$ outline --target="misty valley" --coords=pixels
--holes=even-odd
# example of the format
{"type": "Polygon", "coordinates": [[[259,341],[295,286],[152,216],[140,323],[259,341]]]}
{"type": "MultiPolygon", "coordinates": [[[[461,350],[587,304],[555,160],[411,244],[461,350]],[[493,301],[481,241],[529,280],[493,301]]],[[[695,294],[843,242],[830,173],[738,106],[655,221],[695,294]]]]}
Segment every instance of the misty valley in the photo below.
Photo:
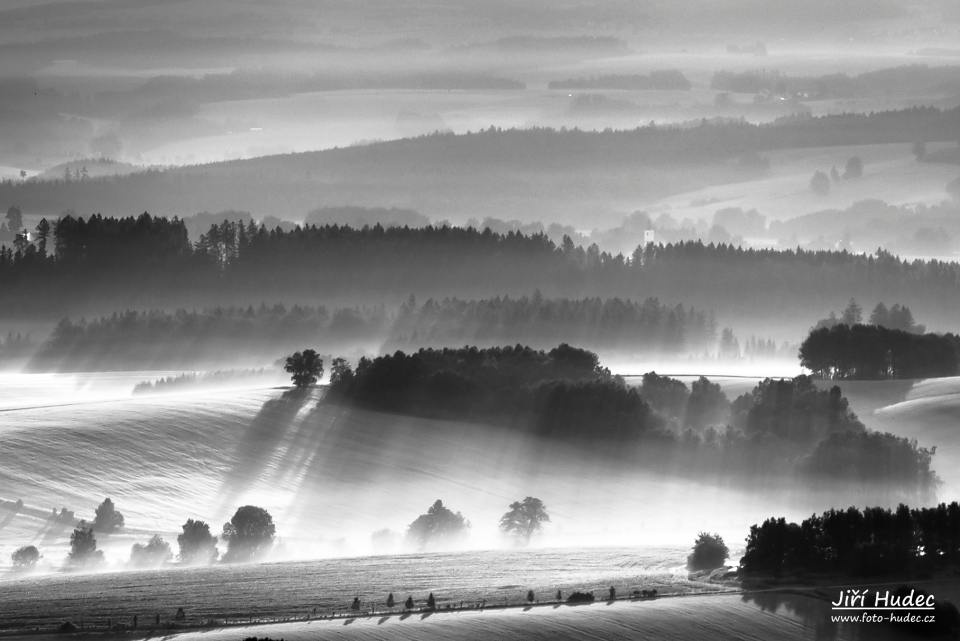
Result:
{"type": "Polygon", "coordinates": [[[960,12],[950,0],[814,0],[791,4],[762,0],[539,0],[207,1],[9,0],[0,12],[0,638],[205,641],[628,639],[956,639],[960,632],[960,103],[960,12]]]}

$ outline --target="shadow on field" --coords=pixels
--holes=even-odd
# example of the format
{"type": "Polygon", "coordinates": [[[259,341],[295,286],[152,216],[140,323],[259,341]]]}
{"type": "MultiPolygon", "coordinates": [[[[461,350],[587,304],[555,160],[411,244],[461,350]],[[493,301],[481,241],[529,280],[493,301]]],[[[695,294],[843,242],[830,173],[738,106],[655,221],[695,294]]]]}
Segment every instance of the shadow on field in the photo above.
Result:
{"type": "Polygon", "coordinates": [[[62,522],[57,520],[51,520],[48,524],[41,528],[36,538],[40,538],[40,545],[49,545],[65,535],[68,530],[72,528],[71,524],[62,522]]]}
{"type": "Polygon", "coordinates": [[[233,456],[233,467],[224,477],[219,494],[221,498],[220,512],[228,512],[235,508],[234,501],[254,484],[264,471],[277,447],[294,427],[295,418],[311,399],[310,391],[293,389],[284,392],[282,396],[266,401],[238,441],[233,456]]]}
{"type": "Polygon", "coordinates": [[[8,514],[0,521],[0,530],[3,530],[15,517],[18,512],[17,508],[12,510],[8,510],[8,514]]]}

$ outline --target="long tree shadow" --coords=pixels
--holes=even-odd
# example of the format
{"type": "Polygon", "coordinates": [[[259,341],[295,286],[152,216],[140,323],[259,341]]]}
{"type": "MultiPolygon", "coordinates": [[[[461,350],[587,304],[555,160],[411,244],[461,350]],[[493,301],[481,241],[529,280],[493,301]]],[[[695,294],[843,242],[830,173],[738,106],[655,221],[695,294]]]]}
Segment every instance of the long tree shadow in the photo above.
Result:
{"type": "Polygon", "coordinates": [[[68,530],[72,529],[72,524],[61,521],[57,519],[51,519],[49,523],[38,533],[41,545],[48,545],[65,536],[68,530]]]}
{"type": "Polygon", "coordinates": [[[310,391],[293,389],[285,392],[279,397],[266,401],[238,441],[233,456],[234,461],[232,469],[225,474],[218,494],[221,498],[219,513],[224,513],[234,507],[233,502],[256,482],[267,466],[277,447],[285,438],[294,425],[296,417],[311,399],[310,391]]]}
{"type": "Polygon", "coordinates": [[[14,509],[4,508],[8,513],[0,522],[0,530],[3,530],[16,516],[19,510],[15,508],[14,509]]]}

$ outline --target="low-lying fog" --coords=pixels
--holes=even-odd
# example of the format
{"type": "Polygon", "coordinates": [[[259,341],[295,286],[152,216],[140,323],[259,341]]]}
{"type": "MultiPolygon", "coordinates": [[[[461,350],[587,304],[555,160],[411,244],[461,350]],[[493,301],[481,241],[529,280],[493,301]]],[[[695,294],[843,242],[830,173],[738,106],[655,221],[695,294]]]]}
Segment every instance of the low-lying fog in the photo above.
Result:
{"type": "MultiPolygon", "coordinates": [[[[316,403],[321,392],[293,398],[277,388],[215,389],[130,398],[129,391],[145,372],[98,375],[18,375],[14,385],[4,385],[0,423],[4,465],[0,474],[1,500],[24,502],[17,512],[9,504],[0,511],[0,558],[7,558],[15,548],[32,543],[42,550],[41,570],[60,570],[66,558],[72,525],[47,519],[53,509],[65,507],[88,521],[103,498],[110,497],[127,521],[122,533],[97,536],[111,569],[122,569],[129,560],[131,545],[158,533],[174,546],[179,528],[187,518],[206,520],[215,534],[240,505],[264,506],[275,519],[279,543],[273,559],[313,558],[402,551],[405,528],[438,498],[472,523],[464,548],[493,548],[511,545],[498,534],[498,520],[511,502],[533,495],[544,500],[552,519],[536,546],[689,545],[700,530],[716,531],[726,537],[735,563],[750,525],[775,514],[798,519],[830,507],[883,503],[888,488],[859,489],[835,485],[812,489],[769,478],[723,478],[686,469],[654,473],[628,461],[560,445],[509,429],[381,414],[316,403]],[[372,533],[388,529],[374,544],[372,533]]],[[[934,467],[946,481],[939,494],[945,498],[960,489],[954,435],[924,413],[909,421],[881,423],[883,428],[919,437],[923,445],[938,445],[934,467]]],[[[868,427],[880,427],[871,410],[902,401],[911,385],[858,384],[852,402],[868,427]]],[[[938,383],[936,417],[950,411],[960,391],[956,378],[938,383]]],[[[757,379],[717,377],[731,398],[750,388],[757,379]]],[[[900,412],[902,405],[878,411],[878,415],[900,412]]]]}

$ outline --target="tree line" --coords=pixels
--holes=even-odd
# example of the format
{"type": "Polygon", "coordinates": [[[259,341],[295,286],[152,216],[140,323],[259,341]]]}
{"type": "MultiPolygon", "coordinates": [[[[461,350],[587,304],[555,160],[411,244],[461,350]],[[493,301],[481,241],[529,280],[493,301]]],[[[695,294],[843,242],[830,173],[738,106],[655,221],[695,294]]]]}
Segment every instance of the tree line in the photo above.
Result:
{"type": "Polygon", "coordinates": [[[629,354],[712,352],[716,338],[716,323],[712,314],[679,304],[669,306],[652,297],[641,301],[618,298],[546,298],[538,291],[532,296],[512,297],[508,296],[471,300],[457,298],[429,299],[418,307],[413,298],[401,306],[399,314],[391,328],[386,345],[387,349],[465,344],[486,346],[514,341],[541,348],[568,340],[595,350],[607,349],[629,354]]]}
{"type": "Polygon", "coordinates": [[[393,311],[383,305],[336,307],[273,304],[216,307],[200,310],[130,310],[87,319],[61,319],[41,346],[12,334],[0,342],[0,356],[25,356],[34,351],[31,367],[76,370],[142,368],[145,363],[164,368],[193,367],[222,360],[224,355],[242,352],[246,358],[270,359],[301,344],[311,344],[322,352],[376,346],[382,351],[419,346],[435,346],[468,344],[489,345],[518,341],[537,347],[555,345],[562,340],[574,340],[593,349],[630,354],[700,354],[714,349],[716,329],[713,314],[680,305],[669,306],[653,298],[640,302],[617,298],[545,298],[537,292],[531,297],[499,297],[471,300],[457,298],[429,299],[419,304],[413,296],[393,311]]]}
{"type": "Polygon", "coordinates": [[[366,227],[359,229],[334,225],[297,227],[289,230],[226,221],[212,227],[191,246],[183,221],[142,215],[134,218],[62,218],[23,249],[0,248],[0,302],[4,315],[83,313],[105,307],[179,307],[195,305],[250,305],[265,300],[386,299],[399,303],[397,292],[412,293],[424,299],[450,296],[484,298],[494,295],[523,295],[539,288],[548,298],[589,296],[668,300],[683,292],[684,304],[725,316],[729,323],[777,320],[787,325],[800,323],[811,304],[857,296],[898,301],[920,310],[929,321],[947,324],[960,309],[960,264],[937,261],[905,261],[881,250],[872,256],[833,251],[752,249],[697,241],[641,245],[628,256],[577,245],[567,236],[557,245],[543,234],[499,233],[459,227],[366,227]]]}
{"type": "Polygon", "coordinates": [[[744,575],[772,575],[776,577],[786,574],[840,573],[849,576],[876,576],[896,573],[901,576],[956,567],[960,562],[960,505],[955,501],[948,504],[941,503],[934,507],[910,508],[902,503],[894,510],[879,507],[832,509],[805,519],[800,524],[788,522],[783,518],[769,518],[761,524],[751,526],[740,568],[744,575]]]}
{"type": "MultiPolygon", "coordinates": [[[[204,521],[189,519],[182,525],[182,531],[177,537],[179,552],[177,558],[183,565],[206,565],[214,562],[219,558],[226,563],[247,562],[262,559],[273,546],[276,530],[271,514],[261,507],[247,505],[239,508],[225,525],[219,538],[228,546],[222,555],[217,547],[218,537],[211,533],[210,526],[204,521]]],[[[98,548],[97,536],[108,537],[123,530],[125,526],[125,518],[109,497],[95,508],[95,516],[92,521],[80,520],[70,535],[70,548],[65,567],[70,570],[88,570],[100,568],[105,562],[103,551],[98,548]]],[[[145,543],[135,543],[131,548],[129,565],[136,568],[158,567],[171,561],[174,556],[169,543],[156,533],[145,543]]],[[[32,544],[17,549],[11,556],[14,568],[21,571],[32,569],[41,557],[40,551],[32,544]]],[[[74,522],[73,514],[65,508],[59,513],[54,509],[49,519],[63,522],[74,522]]]]}
{"type": "MultiPolygon", "coordinates": [[[[185,565],[208,565],[220,559],[225,563],[251,562],[264,559],[275,544],[276,527],[270,512],[260,507],[247,505],[239,508],[225,525],[219,538],[227,547],[222,556],[217,546],[218,537],[211,533],[210,526],[204,521],[189,519],[183,524],[177,539],[179,550],[176,560],[185,565]]],[[[98,548],[97,534],[106,537],[124,530],[125,520],[109,497],[96,507],[93,522],[79,521],[70,536],[70,550],[65,568],[72,570],[96,569],[105,563],[103,551],[98,548]]],[[[464,538],[471,524],[458,512],[453,512],[438,499],[408,526],[406,536],[408,542],[420,549],[445,545],[464,538]]],[[[499,521],[499,529],[506,536],[526,545],[551,520],[542,499],[528,496],[512,503],[499,521]]],[[[160,567],[172,561],[174,557],[170,544],[156,533],[145,543],[135,543],[131,548],[129,565],[138,568],[160,567]]],[[[40,550],[31,544],[15,550],[11,557],[14,569],[24,572],[33,569],[41,557],[40,550]]],[[[50,519],[64,521],[60,514],[54,510],[50,519]]],[[[20,500],[16,505],[18,510],[24,504],[20,500]]]]}

